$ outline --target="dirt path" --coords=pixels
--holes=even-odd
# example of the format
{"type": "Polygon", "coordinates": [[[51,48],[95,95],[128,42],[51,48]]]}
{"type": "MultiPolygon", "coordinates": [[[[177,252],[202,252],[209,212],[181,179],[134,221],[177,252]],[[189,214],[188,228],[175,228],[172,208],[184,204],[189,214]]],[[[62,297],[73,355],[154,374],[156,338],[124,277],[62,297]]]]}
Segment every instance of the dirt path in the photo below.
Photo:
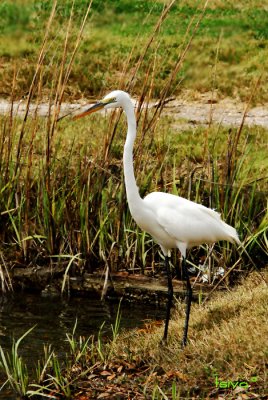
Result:
{"type": "MultiPolygon", "coordinates": [[[[168,103],[165,108],[165,112],[176,117],[177,118],[184,119],[188,122],[207,124],[211,122],[218,123],[227,126],[239,126],[241,123],[246,105],[240,102],[228,98],[212,103],[207,95],[204,95],[199,97],[199,99],[195,101],[191,101],[175,99],[168,103]]],[[[260,126],[268,128],[268,105],[266,106],[251,107],[246,115],[245,124],[249,126],[260,126]]]]}
{"type": "MultiPolygon", "coordinates": [[[[162,114],[171,115],[177,119],[183,119],[187,123],[206,124],[210,122],[219,123],[228,126],[238,126],[241,122],[243,114],[245,108],[245,104],[228,98],[222,100],[211,102],[209,95],[205,94],[203,95],[199,95],[197,99],[192,101],[181,99],[172,99],[166,103],[166,104],[162,114]]],[[[268,105],[250,108],[247,114],[245,122],[246,125],[251,126],[256,125],[268,128],[268,105]]],[[[15,115],[23,116],[26,108],[26,102],[24,101],[14,102],[13,113],[15,115]]],[[[64,115],[74,111],[81,106],[78,104],[63,103],[61,109],[61,115],[64,115]]],[[[0,114],[6,114],[10,112],[10,103],[6,100],[0,100],[0,114]]],[[[47,103],[43,103],[38,106],[38,114],[41,116],[47,116],[49,111],[49,107],[47,103]]],[[[36,105],[34,103],[30,108],[30,112],[34,113],[36,109],[36,105]]],[[[154,106],[153,102],[150,107],[154,106]]]]}

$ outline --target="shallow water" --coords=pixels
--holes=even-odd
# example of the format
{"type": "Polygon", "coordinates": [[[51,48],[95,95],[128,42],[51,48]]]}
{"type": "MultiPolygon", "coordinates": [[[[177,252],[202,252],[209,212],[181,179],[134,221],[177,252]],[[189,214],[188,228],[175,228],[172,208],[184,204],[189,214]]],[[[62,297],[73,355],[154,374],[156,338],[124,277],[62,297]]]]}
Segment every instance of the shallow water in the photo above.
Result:
{"type": "MultiPolygon", "coordinates": [[[[109,334],[111,324],[115,321],[118,305],[118,303],[102,302],[97,298],[81,297],[66,299],[47,297],[35,294],[20,293],[10,296],[0,298],[0,344],[4,350],[10,350],[13,338],[17,339],[23,335],[27,330],[36,325],[35,329],[24,339],[20,346],[20,353],[27,363],[29,371],[36,366],[38,360],[43,356],[43,343],[51,344],[58,354],[64,356],[65,352],[68,347],[66,340],[66,333],[71,333],[77,317],[78,322],[76,331],[78,335],[82,335],[87,337],[98,332],[101,325],[105,320],[104,333],[109,334]]],[[[121,305],[122,315],[121,328],[131,328],[142,326],[145,319],[160,319],[164,317],[164,310],[146,305],[128,304],[121,305]]],[[[5,386],[0,393],[0,399],[11,400],[17,399],[5,386]]],[[[2,386],[4,377],[0,373],[0,387],[2,386]]]]}

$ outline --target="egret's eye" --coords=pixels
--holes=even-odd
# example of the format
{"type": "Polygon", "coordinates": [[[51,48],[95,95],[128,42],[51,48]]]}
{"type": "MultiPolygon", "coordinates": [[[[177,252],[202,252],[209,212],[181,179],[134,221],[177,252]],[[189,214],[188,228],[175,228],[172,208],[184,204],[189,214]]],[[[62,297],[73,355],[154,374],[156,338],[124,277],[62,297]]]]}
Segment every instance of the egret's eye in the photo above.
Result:
{"type": "Polygon", "coordinates": [[[102,102],[104,104],[108,104],[115,103],[117,101],[116,98],[117,97],[113,97],[111,98],[103,99],[102,102]]]}

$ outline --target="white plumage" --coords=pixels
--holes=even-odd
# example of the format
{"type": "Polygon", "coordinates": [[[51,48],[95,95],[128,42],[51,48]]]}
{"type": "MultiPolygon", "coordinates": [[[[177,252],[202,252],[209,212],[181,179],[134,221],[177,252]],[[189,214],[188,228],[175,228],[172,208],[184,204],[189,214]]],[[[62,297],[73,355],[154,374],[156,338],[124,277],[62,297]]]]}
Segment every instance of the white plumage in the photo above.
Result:
{"type": "Polygon", "coordinates": [[[239,243],[239,239],[236,230],[224,222],[221,218],[219,213],[200,204],[196,203],[175,195],[159,192],[153,192],[145,197],[143,201],[144,211],[147,217],[139,220],[139,216],[137,216],[137,222],[140,227],[152,235],[155,240],[161,247],[166,256],[171,248],[178,248],[184,258],[186,255],[186,249],[206,243],[213,243],[220,240],[225,240],[239,243]]]}

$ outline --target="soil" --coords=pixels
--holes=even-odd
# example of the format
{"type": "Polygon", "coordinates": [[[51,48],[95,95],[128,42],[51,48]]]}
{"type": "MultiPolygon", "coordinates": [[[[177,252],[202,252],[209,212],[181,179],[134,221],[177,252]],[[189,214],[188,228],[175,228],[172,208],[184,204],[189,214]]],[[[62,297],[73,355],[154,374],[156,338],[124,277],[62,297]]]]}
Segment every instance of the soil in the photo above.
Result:
{"type": "MultiPolygon", "coordinates": [[[[163,111],[163,115],[168,115],[172,116],[177,120],[182,120],[180,124],[180,129],[184,129],[185,125],[217,123],[227,126],[239,126],[242,120],[246,104],[231,98],[218,99],[210,93],[198,94],[195,99],[191,100],[184,95],[182,98],[171,98],[167,99],[163,111]]],[[[249,126],[261,126],[268,129],[268,105],[260,105],[262,106],[249,107],[245,120],[245,124],[249,126]]],[[[61,116],[72,114],[77,110],[81,111],[84,105],[88,104],[87,100],[83,99],[80,103],[62,103],[61,108],[61,116]]],[[[22,100],[13,103],[13,115],[23,116],[26,109],[26,101],[22,100]]],[[[0,114],[8,114],[10,111],[10,103],[3,98],[0,102],[0,114]]],[[[49,107],[48,103],[40,103],[37,110],[38,114],[44,117],[48,115],[49,111],[49,107]]],[[[33,104],[30,107],[30,113],[34,113],[37,105],[33,104]]],[[[147,107],[153,108],[158,102],[151,102],[147,107]]]]}
{"type": "MultiPolygon", "coordinates": [[[[127,271],[109,273],[109,279],[105,282],[105,277],[102,271],[91,273],[84,272],[82,275],[67,276],[66,282],[63,294],[71,294],[81,296],[91,294],[99,296],[100,298],[117,299],[124,297],[124,300],[131,302],[142,302],[146,301],[157,306],[163,306],[166,302],[167,284],[165,276],[158,275],[153,277],[145,275],[128,273],[127,271]]],[[[41,292],[43,296],[47,296],[56,297],[61,295],[65,266],[62,264],[57,266],[29,267],[13,267],[10,272],[13,290],[28,290],[41,292]]],[[[197,282],[195,282],[195,278],[191,278],[193,281],[193,297],[197,298],[201,291],[206,296],[211,290],[213,286],[197,282]]],[[[174,293],[177,298],[183,299],[185,296],[185,283],[175,278],[173,282],[174,293]]]]}
{"type": "MultiPolygon", "coordinates": [[[[227,126],[240,126],[247,105],[236,100],[229,98],[218,100],[211,98],[210,94],[202,94],[204,95],[199,95],[197,99],[192,101],[180,99],[173,99],[165,105],[165,113],[173,116],[178,119],[183,119],[187,122],[193,124],[208,124],[215,123],[227,126]]],[[[249,107],[249,108],[246,114],[245,123],[248,126],[261,126],[268,129],[268,105],[263,106],[249,107]]]]}

